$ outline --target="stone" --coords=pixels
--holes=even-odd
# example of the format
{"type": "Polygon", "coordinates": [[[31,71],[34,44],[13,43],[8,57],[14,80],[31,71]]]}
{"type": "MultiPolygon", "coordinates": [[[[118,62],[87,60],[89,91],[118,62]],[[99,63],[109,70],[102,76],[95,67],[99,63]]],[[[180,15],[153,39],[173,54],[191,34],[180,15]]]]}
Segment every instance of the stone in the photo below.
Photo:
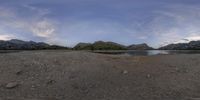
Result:
{"type": "Polygon", "coordinates": [[[6,87],[8,89],[16,88],[19,84],[16,82],[11,82],[7,84],[6,87]]]}
{"type": "Polygon", "coordinates": [[[150,78],[152,76],[149,74],[147,74],[147,78],[150,78]]]}
{"type": "Polygon", "coordinates": [[[125,70],[121,73],[126,74],[128,74],[128,72],[129,71],[125,70]]]}
{"type": "Polygon", "coordinates": [[[23,71],[22,70],[18,70],[14,73],[17,75],[21,75],[23,71]]]}
{"type": "Polygon", "coordinates": [[[47,81],[47,85],[48,85],[52,84],[56,82],[55,80],[49,80],[47,81]]]}

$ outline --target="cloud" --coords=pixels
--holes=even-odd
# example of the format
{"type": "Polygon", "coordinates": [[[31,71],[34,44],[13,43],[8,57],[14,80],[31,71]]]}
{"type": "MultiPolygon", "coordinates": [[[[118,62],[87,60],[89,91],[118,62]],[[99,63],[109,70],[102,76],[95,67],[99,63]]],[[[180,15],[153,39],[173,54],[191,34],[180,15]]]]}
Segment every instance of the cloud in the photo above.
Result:
{"type": "Polygon", "coordinates": [[[35,7],[28,4],[25,4],[22,6],[32,11],[33,12],[37,12],[37,14],[39,17],[47,15],[51,13],[52,12],[48,9],[42,8],[43,9],[35,7]]]}
{"type": "MultiPolygon", "coordinates": [[[[67,44],[71,46],[73,46],[79,42],[92,42],[100,40],[107,41],[111,41],[120,43],[124,44],[128,44],[128,42],[132,41],[133,44],[135,40],[133,36],[128,36],[131,34],[135,33],[134,29],[128,29],[131,27],[126,27],[117,21],[110,20],[104,19],[86,19],[88,20],[77,19],[71,20],[70,18],[70,21],[65,21],[67,22],[62,24],[63,26],[61,29],[62,32],[59,34],[63,37],[59,37],[61,38],[59,39],[68,40],[67,44]]],[[[138,36],[138,39],[144,39],[145,37],[138,36]]]]}
{"type": "Polygon", "coordinates": [[[185,39],[188,39],[190,41],[195,41],[200,40],[200,36],[195,36],[197,37],[189,37],[185,39]]]}
{"type": "Polygon", "coordinates": [[[185,42],[185,41],[181,39],[187,39],[190,41],[196,39],[194,40],[199,40],[198,36],[200,36],[200,27],[199,29],[200,23],[200,19],[199,21],[200,15],[200,11],[199,13],[200,8],[199,6],[189,5],[183,5],[178,4],[174,5],[169,5],[165,7],[162,9],[153,11],[153,12],[155,16],[152,21],[150,21],[146,27],[149,30],[147,30],[154,38],[152,44],[154,44],[155,47],[157,47],[168,44],[173,43],[185,42]],[[190,36],[194,33],[197,34],[194,36],[190,36]]]}
{"type": "Polygon", "coordinates": [[[144,42],[150,43],[150,45],[156,47],[170,43],[181,42],[186,41],[182,39],[192,40],[197,39],[198,41],[200,34],[200,19],[200,8],[199,4],[191,5],[189,4],[172,1],[171,0],[166,3],[162,1],[144,2],[140,2],[140,0],[135,0],[139,2],[128,0],[128,2],[123,2],[118,0],[113,5],[113,0],[108,2],[105,0],[99,2],[88,0],[88,3],[82,3],[75,1],[58,1],[50,0],[49,2],[32,0],[30,1],[25,0],[21,0],[18,2],[14,2],[5,4],[1,3],[0,6],[0,29],[1,33],[12,33],[17,38],[24,38],[30,40],[42,41],[50,43],[61,44],[67,44],[73,45],[79,42],[92,42],[97,40],[101,40],[118,42],[124,44],[128,44],[144,42]],[[78,8],[74,5],[80,6],[78,8]],[[103,2],[107,2],[106,4],[103,2]]]}
{"type": "MultiPolygon", "coordinates": [[[[200,40],[200,36],[190,36],[192,37],[187,37],[183,39],[178,40],[172,43],[175,43],[173,44],[182,43],[189,43],[191,41],[199,41],[200,40]]],[[[168,42],[168,44],[169,44],[169,43],[168,42]]]]}
{"type": "Polygon", "coordinates": [[[9,40],[15,38],[13,37],[15,36],[11,35],[3,34],[5,35],[0,35],[0,40],[9,40]]]}
{"type": "MultiPolygon", "coordinates": [[[[56,24],[56,21],[47,17],[48,14],[50,14],[50,12],[48,9],[38,8],[33,6],[27,5],[23,5],[22,7],[26,8],[25,10],[23,9],[24,12],[29,13],[31,14],[29,15],[25,15],[28,17],[24,17],[19,14],[21,12],[17,13],[15,12],[18,12],[19,8],[5,7],[0,7],[0,28],[4,33],[8,33],[13,35],[15,35],[15,37],[9,37],[9,35],[3,35],[1,39],[19,38],[29,40],[33,40],[35,39],[41,41],[48,41],[53,40],[53,37],[55,37],[56,27],[54,24],[56,24]],[[13,33],[15,33],[15,34],[11,34],[13,33]]],[[[54,41],[55,43],[55,40],[54,41]]]]}
{"type": "Polygon", "coordinates": [[[142,37],[138,37],[138,39],[147,39],[149,37],[145,36],[140,36],[142,37]]]}
{"type": "Polygon", "coordinates": [[[0,18],[5,18],[5,17],[9,18],[14,16],[14,12],[13,12],[10,10],[3,7],[0,7],[0,18]]]}
{"type": "Polygon", "coordinates": [[[43,20],[35,23],[33,23],[35,24],[31,26],[31,30],[34,35],[41,37],[47,38],[53,34],[54,34],[55,30],[55,26],[50,22],[46,20],[43,20]]]}

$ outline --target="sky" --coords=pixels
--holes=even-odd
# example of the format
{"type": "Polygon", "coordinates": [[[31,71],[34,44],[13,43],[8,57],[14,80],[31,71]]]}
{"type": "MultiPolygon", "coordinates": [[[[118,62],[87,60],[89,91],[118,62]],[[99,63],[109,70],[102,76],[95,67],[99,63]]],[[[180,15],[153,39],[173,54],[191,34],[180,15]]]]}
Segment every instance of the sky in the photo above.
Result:
{"type": "Polygon", "coordinates": [[[194,40],[200,40],[200,0],[0,0],[0,40],[19,39],[23,40],[30,41],[46,42],[50,44],[54,44],[73,47],[73,46],[80,42],[92,42],[100,40],[107,41],[111,41],[126,45],[135,44],[146,43],[155,48],[171,43],[177,43],[188,42],[194,40]]]}

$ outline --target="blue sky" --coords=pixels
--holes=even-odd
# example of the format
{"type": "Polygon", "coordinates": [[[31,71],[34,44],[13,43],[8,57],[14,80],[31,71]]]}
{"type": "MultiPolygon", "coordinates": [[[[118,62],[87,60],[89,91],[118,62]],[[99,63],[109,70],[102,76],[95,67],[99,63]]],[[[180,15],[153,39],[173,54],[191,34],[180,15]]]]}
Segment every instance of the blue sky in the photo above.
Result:
{"type": "Polygon", "coordinates": [[[200,0],[0,0],[0,40],[8,40],[14,38],[25,40],[29,40],[46,42],[51,44],[55,44],[67,46],[73,46],[80,42],[92,42],[100,40],[117,42],[126,45],[142,43],[148,43],[150,46],[157,47],[171,43],[187,42],[193,40],[200,40],[200,0]]]}

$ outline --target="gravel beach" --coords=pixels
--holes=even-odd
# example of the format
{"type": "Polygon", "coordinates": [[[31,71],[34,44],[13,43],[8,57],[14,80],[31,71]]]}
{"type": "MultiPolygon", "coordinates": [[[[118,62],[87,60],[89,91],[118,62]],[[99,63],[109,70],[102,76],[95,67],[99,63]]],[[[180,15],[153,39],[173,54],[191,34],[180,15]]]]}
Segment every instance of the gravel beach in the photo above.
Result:
{"type": "Polygon", "coordinates": [[[0,100],[200,100],[200,55],[198,54],[163,55],[151,56],[139,56],[117,55],[110,55],[79,51],[50,51],[26,51],[11,53],[0,53],[0,100]]]}

